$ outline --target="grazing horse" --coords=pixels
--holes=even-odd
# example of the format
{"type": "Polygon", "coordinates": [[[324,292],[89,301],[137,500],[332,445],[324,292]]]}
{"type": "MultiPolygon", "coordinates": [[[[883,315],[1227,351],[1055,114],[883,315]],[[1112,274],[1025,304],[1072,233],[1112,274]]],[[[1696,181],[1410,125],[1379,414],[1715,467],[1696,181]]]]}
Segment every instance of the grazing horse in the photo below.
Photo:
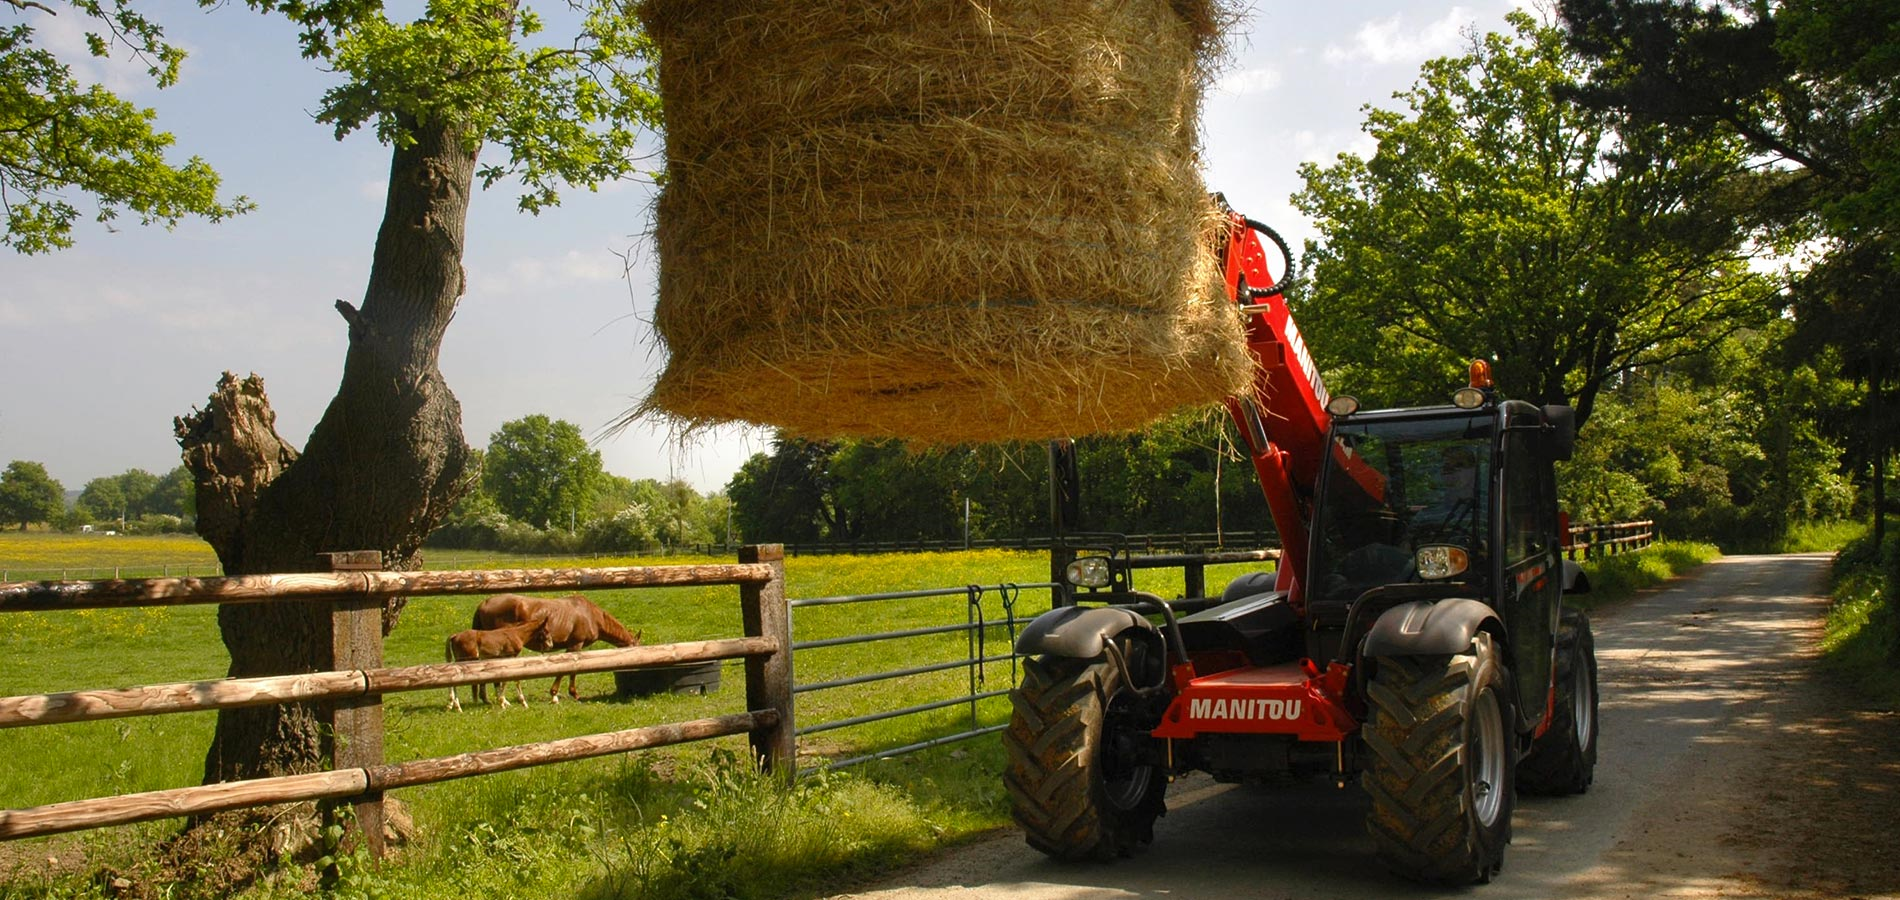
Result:
{"type": "MultiPolygon", "coordinates": [[[[539,616],[526,621],[486,630],[471,629],[456,633],[447,639],[445,657],[448,662],[514,657],[519,655],[523,647],[533,639],[546,622],[546,616],[539,616]]],[[[470,686],[472,700],[486,704],[486,683],[477,683],[470,686]]],[[[449,709],[459,711],[461,707],[456,688],[450,687],[449,709]]],[[[502,707],[507,709],[506,685],[502,684],[496,688],[502,707]]],[[[519,701],[525,707],[527,703],[519,679],[514,684],[519,701]]]]}
{"type": "MultiPolygon", "coordinates": [[[[513,594],[502,594],[487,598],[477,607],[472,624],[475,629],[487,629],[544,618],[544,626],[526,642],[526,647],[540,652],[580,650],[598,641],[605,641],[617,647],[639,646],[641,639],[640,632],[630,631],[597,605],[579,595],[557,598],[544,598],[513,594]]],[[[568,673],[570,698],[578,699],[576,674],[568,673]]],[[[558,692],[561,676],[557,675],[550,689],[550,700],[558,703],[558,692]]]]}

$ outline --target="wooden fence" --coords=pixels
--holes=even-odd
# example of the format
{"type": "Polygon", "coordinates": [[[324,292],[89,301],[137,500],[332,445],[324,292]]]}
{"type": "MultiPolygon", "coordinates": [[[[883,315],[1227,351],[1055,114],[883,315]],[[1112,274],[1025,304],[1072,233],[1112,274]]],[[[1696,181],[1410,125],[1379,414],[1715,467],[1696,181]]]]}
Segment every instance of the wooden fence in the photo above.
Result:
{"type": "Polygon", "coordinates": [[[1563,549],[1569,559],[1591,559],[1613,554],[1644,549],[1656,540],[1655,523],[1651,519],[1618,523],[1571,526],[1567,529],[1563,549]]]}
{"type": "Polygon", "coordinates": [[[69,801],[26,809],[0,810],[0,841],[280,803],[315,801],[354,806],[356,826],[373,854],[383,853],[383,793],[392,789],[736,734],[748,734],[755,753],[766,765],[789,774],[795,770],[791,646],[781,546],[742,547],[737,564],[550,570],[379,572],[379,553],[330,554],[333,572],[258,576],[0,584],[0,612],[264,602],[322,602],[332,609],[333,663],[330,671],[0,698],[0,728],[297,702],[326,702],[337,737],[329,771],[69,801]],[[745,659],[747,712],[400,763],[384,763],[381,695],[498,681],[741,658],[745,659]],[[382,666],[381,610],[391,597],[736,584],[742,609],[743,638],[391,668],[382,666]]]}

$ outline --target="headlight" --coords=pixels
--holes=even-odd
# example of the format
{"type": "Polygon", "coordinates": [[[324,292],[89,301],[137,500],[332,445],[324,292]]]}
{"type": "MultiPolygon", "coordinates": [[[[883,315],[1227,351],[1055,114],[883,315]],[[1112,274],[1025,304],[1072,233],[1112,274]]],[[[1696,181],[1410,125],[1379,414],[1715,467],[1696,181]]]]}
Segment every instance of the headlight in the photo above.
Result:
{"type": "Polygon", "coordinates": [[[1083,557],[1070,562],[1066,567],[1065,578],[1068,583],[1080,587],[1099,588],[1108,586],[1111,582],[1111,572],[1109,559],[1105,557],[1083,557]]]}
{"type": "Polygon", "coordinates": [[[1427,545],[1419,548],[1416,555],[1416,562],[1419,575],[1426,580],[1439,580],[1454,577],[1466,571],[1469,566],[1469,556],[1465,548],[1452,545],[1427,545]]]}

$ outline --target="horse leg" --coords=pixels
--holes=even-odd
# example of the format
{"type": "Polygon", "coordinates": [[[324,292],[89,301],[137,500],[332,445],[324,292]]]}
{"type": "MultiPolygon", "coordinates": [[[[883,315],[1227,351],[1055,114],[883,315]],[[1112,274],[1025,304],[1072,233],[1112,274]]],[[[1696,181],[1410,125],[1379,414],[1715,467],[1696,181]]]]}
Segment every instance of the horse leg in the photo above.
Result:
{"type": "Polygon", "coordinates": [[[577,686],[577,673],[570,673],[568,677],[569,681],[569,694],[572,699],[578,701],[579,697],[577,686]]]}
{"type": "Polygon", "coordinates": [[[458,691],[456,687],[451,686],[449,689],[449,698],[448,709],[452,711],[460,711],[462,707],[459,701],[458,691]]]}
{"type": "Polygon", "coordinates": [[[522,686],[523,682],[518,680],[513,683],[516,690],[517,700],[524,709],[528,704],[522,686]]]}
{"type": "Polygon", "coordinates": [[[559,688],[561,676],[557,674],[554,678],[553,682],[550,688],[549,703],[559,704],[559,688]]]}

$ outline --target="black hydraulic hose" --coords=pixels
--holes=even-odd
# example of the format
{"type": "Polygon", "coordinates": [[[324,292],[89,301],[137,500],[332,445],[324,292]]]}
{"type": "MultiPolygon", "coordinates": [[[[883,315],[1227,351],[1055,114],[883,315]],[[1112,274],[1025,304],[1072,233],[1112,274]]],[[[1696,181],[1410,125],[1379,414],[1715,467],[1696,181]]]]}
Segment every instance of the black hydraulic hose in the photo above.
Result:
{"type": "Polygon", "coordinates": [[[1293,257],[1287,243],[1275,230],[1260,222],[1249,218],[1244,218],[1245,225],[1250,229],[1265,235],[1281,252],[1285,265],[1282,277],[1268,287],[1263,288],[1249,287],[1247,300],[1251,302],[1274,296],[1283,293],[1289,282],[1293,271],[1293,257]]]}

